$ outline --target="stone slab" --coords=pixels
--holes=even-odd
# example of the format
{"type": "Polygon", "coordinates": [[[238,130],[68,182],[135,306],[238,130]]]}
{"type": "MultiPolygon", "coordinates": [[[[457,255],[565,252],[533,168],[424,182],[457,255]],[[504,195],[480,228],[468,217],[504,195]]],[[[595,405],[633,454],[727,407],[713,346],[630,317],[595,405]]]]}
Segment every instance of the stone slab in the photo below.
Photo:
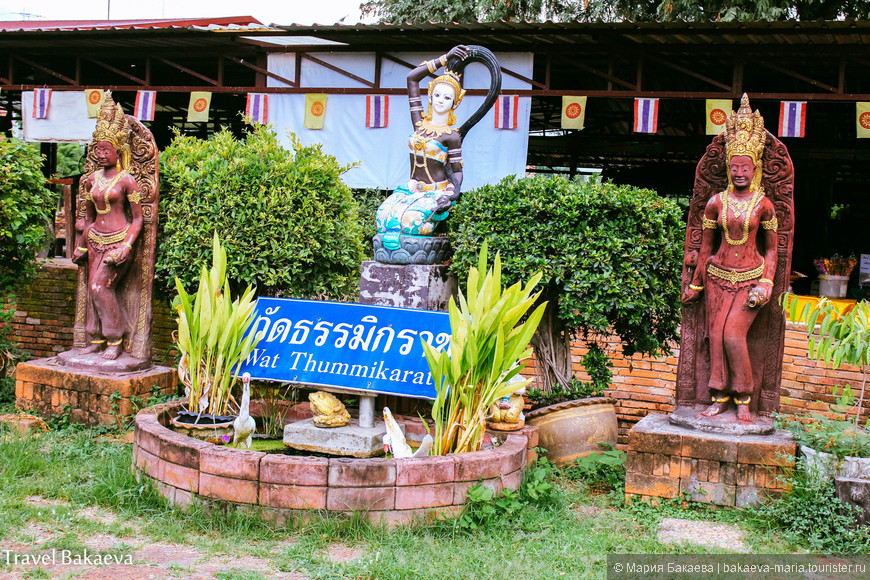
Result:
{"type": "MultiPolygon", "coordinates": [[[[375,423],[373,427],[369,428],[360,427],[357,418],[353,417],[345,427],[323,428],[314,425],[313,418],[287,424],[284,429],[283,443],[289,447],[300,450],[340,456],[345,456],[362,458],[379,456],[384,454],[382,437],[386,432],[386,427],[383,421],[375,423]]],[[[404,430],[405,426],[399,425],[404,430]]]]}
{"type": "MultiPolygon", "coordinates": [[[[770,435],[738,435],[718,433],[704,433],[692,429],[671,424],[668,415],[662,414],[650,414],[639,421],[631,430],[637,431],[645,438],[650,434],[658,435],[671,443],[677,435],[681,438],[686,435],[696,438],[700,437],[713,442],[722,442],[744,446],[755,444],[762,446],[767,450],[778,445],[791,449],[794,445],[792,434],[779,429],[770,435]]],[[[628,449],[633,450],[630,443],[628,449]]]]}
{"type": "Polygon", "coordinates": [[[773,420],[768,417],[756,416],[751,424],[739,423],[735,409],[730,409],[720,415],[713,417],[698,417],[697,415],[704,410],[704,407],[683,406],[677,409],[670,415],[670,422],[676,425],[693,429],[707,433],[714,433],[736,435],[768,435],[774,432],[773,420]]]}
{"type": "Polygon", "coordinates": [[[444,265],[407,265],[385,264],[373,261],[364,261],[362,265],[360,285],[359,303],[364,304],[399,307],[440,311],[447,311],[450,297],[456,293],[458,288],[456,279],[449,271],[449,267],[444,265]]]}

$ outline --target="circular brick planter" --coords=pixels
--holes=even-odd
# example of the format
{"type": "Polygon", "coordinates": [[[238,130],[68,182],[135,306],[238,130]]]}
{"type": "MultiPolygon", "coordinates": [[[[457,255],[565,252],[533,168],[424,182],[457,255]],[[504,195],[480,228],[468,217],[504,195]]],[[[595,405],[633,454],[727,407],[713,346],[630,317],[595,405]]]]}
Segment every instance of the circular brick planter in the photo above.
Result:
{"type": "MultiPolygon", "coordinates": [[[[152,479],[160,492],[173,504],[187,506],[197,498],[246,506],[261,506],[261,514],[268,519],[283,522],[305,515],[310,510],[324,510],[332,512],[365,512],[371,520],[397,525],[457,514],[465,502],[467,490],[479,482],[495,491],[519,488],[528,460],[534,457],[533,447],[537,446],[537,429],[528,426],[520,431],[500,436],[502,445],[477,452],[408,459],[303,457],[234,449],[190,438],[167,428],[168,420],[181,405],[177,401],[145,409],[136,414],[133,450],[133,471],[152,479]]],[[[397,417],[407,428],[420,427],[419,419],[397,417]]]]}

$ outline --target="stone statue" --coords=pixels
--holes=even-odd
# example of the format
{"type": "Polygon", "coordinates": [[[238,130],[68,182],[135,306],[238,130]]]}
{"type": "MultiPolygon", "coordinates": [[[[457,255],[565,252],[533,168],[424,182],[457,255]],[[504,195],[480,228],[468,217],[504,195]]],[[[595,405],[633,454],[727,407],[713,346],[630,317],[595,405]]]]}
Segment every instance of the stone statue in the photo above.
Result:
{"type": "Polygon", "coordinates": [[[76,216],[76,244],[72,259],[79,267],[73,349],[58,356],[62,365],[105,372],[127,372],[150,367],[151,302],[158,198],[158,152],[151,133],[134,117],[127,115],[107,92],[87,154],[85,173],[81,180],[76,216]]]}
{"type": "Polygon", "coordinates": [[[460,195],[463,176],[462,141],[467,132],[491,107],[501,89],[501,72],[495,57],[484,47],[459,45],[437,59],[425,61],[411,71],[407,76],[410,110],[414,130],[409,139],[411,169],[409,182],[398,187],[379,207],[376,218],[378,233],[373,240],[376,261],[399,264],[435,264],[449,259],[449,248],[445,237],[439,234],[439,226],[448,216],[460,195]],[[493,81],[483,105],[459,129],[455,128],[455,110],[466,95],[461,85],[461,72],[468,62],[481,61],[490,71],[493,81]],[[444,67],[444,72],[428,84],[429,110],[424,116],[419,83],[424,78],[444,67]]]}
{"type": "Polygon", "coordinates": [[[677,383],[677,408],[670,421],[709,431],[764,433],[772,431],[772,423],[766,416],[778,409],[785,320],[775,298],[788,287],[793,235],[793,167],[785,146],[764,129],[761,113],[752,111],[744,94],[738,112],[732,112],[723,135],[715,137],[697,168],[694,193],[689,212],[683,277],[683,319],[677,383]]]}
{"type": "Polygon", "coordinates": [[[350,415],[343,404],[337,397],[327,392],[320,391],[309,394],[309,400],[315,426],[326,428],[343,427],[350,421],[350,415]]]}

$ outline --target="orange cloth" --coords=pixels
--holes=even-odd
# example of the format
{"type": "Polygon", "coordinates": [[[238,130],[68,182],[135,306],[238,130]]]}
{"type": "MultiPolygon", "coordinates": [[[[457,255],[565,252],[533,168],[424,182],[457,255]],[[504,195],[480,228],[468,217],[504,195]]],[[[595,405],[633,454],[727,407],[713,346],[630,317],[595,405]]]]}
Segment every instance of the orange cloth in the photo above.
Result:
{"type": "MultiPolygon", "coordinates": [[[[858,301],[850,299],[828,298],[829,302],[833,304],[838,313],[842,315],[847,313],[852,310],[858,301]]],[[[804,307],[808,303],[812,303],[814,308],[819,302],[821,297],[815,296],[809,296],[797,295],[794,297],[797,301],[797,314],[799,317],[804,307]]],[[[788,320],[794,322],[790,317],[790,313],[787,309],[786,314],[788,320]]]]}

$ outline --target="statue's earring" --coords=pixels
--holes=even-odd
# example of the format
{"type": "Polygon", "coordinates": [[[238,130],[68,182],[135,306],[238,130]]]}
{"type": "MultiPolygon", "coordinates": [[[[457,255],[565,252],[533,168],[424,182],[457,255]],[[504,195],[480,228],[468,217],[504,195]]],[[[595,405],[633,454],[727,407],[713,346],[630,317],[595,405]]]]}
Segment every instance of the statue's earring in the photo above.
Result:
{"type": "Polygon", "coordinates": [[[116,169],[119,171],[121,171],[121,167],[120,158],[117,162],[116,160],[116,169]]]}
{"type": "Polygon", "coordinates": [[[448,119],[448,125],[452,125],[455,124],[456,120],[455,116],[452,110],[449,112],[448,119]]]}

